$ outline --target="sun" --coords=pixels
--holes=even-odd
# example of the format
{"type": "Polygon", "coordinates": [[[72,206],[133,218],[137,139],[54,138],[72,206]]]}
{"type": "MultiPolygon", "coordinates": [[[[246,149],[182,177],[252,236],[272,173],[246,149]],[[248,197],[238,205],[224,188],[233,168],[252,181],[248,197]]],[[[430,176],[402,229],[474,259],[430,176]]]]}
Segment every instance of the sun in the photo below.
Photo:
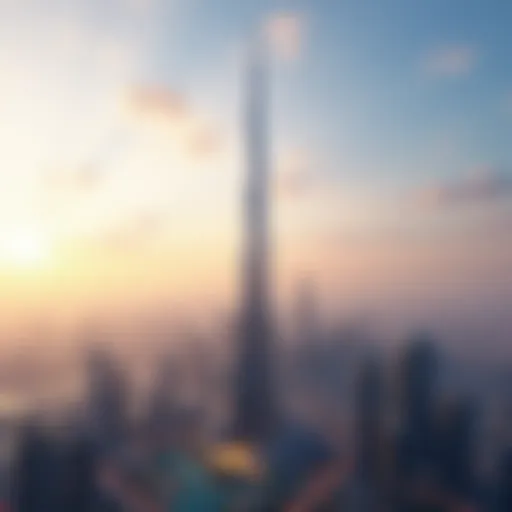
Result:
{"type": "Polygon", "coordinates": [[[48,257],[50,252],[48,243],[40,232],[33,230],[23,229],[25,230],[17,230],[7,234],[3,238],[0,247],[0,258],[12,266],[21,267],[36,267],[43,263],[48,257]]]}

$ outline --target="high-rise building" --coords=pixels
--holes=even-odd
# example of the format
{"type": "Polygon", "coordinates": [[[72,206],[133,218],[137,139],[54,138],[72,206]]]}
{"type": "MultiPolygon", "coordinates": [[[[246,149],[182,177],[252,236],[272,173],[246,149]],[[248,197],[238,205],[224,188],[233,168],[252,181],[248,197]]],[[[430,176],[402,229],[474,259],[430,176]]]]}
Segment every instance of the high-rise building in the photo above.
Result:
{"type": "Polygon", "coordinates": [[[508,447],[500,457],[497,470],[497,477],[493,507],[492,510],[498,512],[503,512],[512,510],[512,448],[508,447]]]}
{"type": "Polygon", "coordinates": [[[441,482],[446,493],[458,498],[459,501],[469,500],[475,492],[475,457],[475,426],[476,414],[475,407],[471,400],[457,400],[446,407],[436,426],[437,466],[441,482]]]}
{"type": "Polygon", "coordinates": [[[381,370],[377,359],[369,358],[363,362],[357,385],[356,412],[356,432],[358,448],[358,464],[359,474],[366,484],[376,485],[381,462],[380,456],[381,452],[382,388],[383,384],[381,370]]]}
{"type": "Polygon", "coordinates": [[[171,354],[165,354],[159,358],[156,370],[154,373],[155,378],[151,392],[148,400],[147,421],[152,428],[168,428],[172,423],[177,407],[176,399],[178,383],[177,366],[175,361],[171,354]]]}
{"type": "Polygon", "coordinates": [[[88,394],[88,417],[89,433],[95,442],[103,446],[109,447],[121,441],[126,431],[128,420],[127,390],[124,376],[112,356],[106,351],[98,347],[92,347],[89,353],[87,364],[88,394]]]}
{"type": "Polygon", "coordinates": [[[266,50],[264,42],[259,37],[251,49],[247,70],[246,137],[246,157],[247,171],[244,203],[245,211],[244,243],[240,330],[238,334],[238,349],[236,365],[236,391],[234,429],[235,437],[250,440],[260,440],[266,436],[275,425],[277,413],[275,391],[272,382],[271,357],[272,334],[269,294],[269,177],[268,134],[268,95],[266,50]]]}
{"type": "Polygon", "coordinates": [[[12,481],[13,486],[11,499],[14,510],[21,512],[42,512],[48,510],[60,510],[60,497],[59,480],[60,462],[57,449],[54,441],[39,423],[28,424],[22,430],[17,455],[14,462],[12,481]]]}
{"type": "Polygon", "coordinates": [[[432,422],[434,416],[436,379],[438,363],[436,350],[433,341],[426,335],[420,335],[410,342],[406,355],[403,368],[403,383],[404,413],[405,426],[414,431],[425,443],[431,432],[432,422]]]}
{"type": "Polygon", "coordinates": [[[434,421],[436,406],[435,388],[438,362],[435,346],[429,336],[421,334],[410,341],[405,354],[402,369],[402,430],[397,441],[397,451],[396,458],[398,478],[405,486],[435,472],[436,458],[437,457],[434,432],[434,421]]]}
{"type": "Polygon", "coordinates": [[[320,330],[318,324],[317,307],[312,283],[308,280],[302,280],[297,295],[296,324],[297,375],[299,382],[299,391],[308,392],[312,392],[319,381],[319,373],[322,369],[321,364],[322,355],[319,350],[319,344],[320,330]]]}

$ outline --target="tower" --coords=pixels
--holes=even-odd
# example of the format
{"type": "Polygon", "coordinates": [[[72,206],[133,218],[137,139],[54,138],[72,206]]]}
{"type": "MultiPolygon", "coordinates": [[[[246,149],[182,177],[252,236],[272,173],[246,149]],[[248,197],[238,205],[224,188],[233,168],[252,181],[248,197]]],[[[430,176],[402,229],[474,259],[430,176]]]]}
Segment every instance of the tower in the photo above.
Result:
{"type": "Polygon", "coordinates": [[[102,447],[110,447],[120,442],[127,428],[127,393],[126,384],[123,373],[110,353],[98,346],[90,348],[87,358],[88,402],[88,409],[89,433],[95,442],[99,443],[102,447]]]}
{"type": "Polygon", "coordinates": [[[259,38],[251,48],[247,73],[247,89],[245,120],[247,174],[246,175],[244,205],[244,226],[241,311],[238,338],[236,369],[236,388],[234,434],[237,438],[255,441],[262,440],[275,425],[276,417],[275,392],[272,385],[271,358],[270,352],[272,340],[269,297],[269,193],[269,176],[267,114],[268,91],[267,86],[265,44],[259,38]]]}
{"type": "Polygon", "coordinates": [[[302,393],[311,394],[320,391],[321,385],[326,384],[325,362],[319,341],[321,336],[315,292],[313,284],[310,280],[301,280],[297,296],[296,323],[296,331],[298,359],[298,373],[299,387],[302,393]]]}
{"type": "Polygon", "coordinates": [[[475,463],[474,455],[476,427],[476,409],[472,400],[466,398],[452,401],[440,417],[436,425],[436,444],[438,448],[437,459],[437,466],[444,489],[446,493],[458,497],[462,502],[470,499],[475,487],[474,475],[475,463]]]}
{"type": "Polygon", "coordinates": [[[411,341],[406,354],[403,369],[403,388],[406,426],[413,431],[420,437],[422,442],[426,442],[431,435],[432,419],[434,415],[435,399],[435,387],[438,364],[436,348],[428,334],[421,333],[411,341]]]}
{"type": "Polygon", "coordinates": [[[398,442],[397,463],[401,478],[412,478],[417,474],[423,474],[432,470],[435,463],[435,445],[433,420],[436,406],[436,379],[438,367],[438,356],[435,344],[428,334],[421,333],[414,337],[408,345],[402,365],[402,432],[398,442]]]}
{"type": "Polygon", "coordinates": [[[155,371],[155,378],[152,391],[148,401],[147,418],[148,423],[152,429],[161,429],[169,428],[172,424],[177,406],[176,399],[179,377],[177,374],[177,366],[171,354],[167,353],[160,356],[157,362],[157,367],[155,371]]]}
{"type": "Polygon", "coordinates": [[[376,357],[369,356],[363,363],[357,382],[356,412],[355,410],[358,460],[360,475],[365,484],[375,486],[379,476],[380,462],[380,454],[382,398],[382,378],[380,366],[376,357]]]}

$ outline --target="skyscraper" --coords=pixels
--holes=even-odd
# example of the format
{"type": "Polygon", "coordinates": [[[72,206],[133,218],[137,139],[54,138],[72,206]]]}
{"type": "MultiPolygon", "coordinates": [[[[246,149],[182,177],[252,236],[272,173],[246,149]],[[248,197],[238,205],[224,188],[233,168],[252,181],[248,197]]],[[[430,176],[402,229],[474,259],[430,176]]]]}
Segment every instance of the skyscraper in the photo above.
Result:
{"type": "Polygon", "coordinates": [[[238,438],[257,441],[265,437],[275,424],[276,414],[275,391],[272,386],[271,357],[272,331],[271,326],[269,296],[269,201],[268,118],[268,98],[265,43],[258,37],[250,50],[247,74],[246,123],[246,158],[247,170],[244,201],[245,213],[243,267],[240,327],[237,350],[235,415],[234,424],[234,435],[238,438]]]}
{"type": "Polygon", "coordinates": [[[158,359],[157,367],[154,374],[155,376],[154,386],[149,397],[147,413],[147,420],[151,428],[168,428],[172,423],[177,406],[176,399],[178,385],[177,366],[171,354],[164,354],[158,359]]]}
{"type": "Polygon", "coordinates": [[[405,426],[415,433],[421,442],[426,444],[431,436],[432,420],[434,415],[436,378],[438,365],[438,359],[435,345],[428,335],[421,333],[411,341],[406,353],[403,368],[403,389],[405,426]]]}
{"type": "Polygon", "coordinates": [[[88,401],[88,413],[89,433],[94,441],[102,447],[110,447],[120,442],[127,426],[127,389],[123,373],[110,353],[98,346],[90,347],[87,359],[88,401]]]}
{"type": "Polygon", "coordinates": [[[436,465],[438,469],[440,478],[445,492],[450,495],[458,498],[462,503],[475,496],[475,481],[474,477],[475,461],[474,455],[476,428],[476,411],[473,402],[468,399],[460,399],[448,404],[448,406],[440,417],[436,426],[437,456],[438,460],[436,465]]]}
{"type": "Polygon", "coordinates": [[[381,369],[376,358],[368,357],[364,362],[357,382],[356,417],[356,431],[358,446],[358,459],[360,475],[365,484],[376,485],[381,462],[380,458],[382,387],[381,369]]]}
{"type": "Polygon", "coordinates": [[[436,462],[434,427],[433,422],[436,405],[436,379],[438,367],[438,356],[435,344],[428,334],[421,333],[413,338],[407,347],[402,366],[402,431],[397,444],[397,461],[398,478],[404,483],[413,481],[433,472],[436,462]]]}
{"type": "Polygon", "coordinates": [[[355,382],[355,404],[354,416],[356,459],[356,470],[352,476],[353,480],[348,488],[346,509],[356,511],[372,511],[381,509],[386,490],[382,470],[382,409],[382,393],[383,389],[382,369],[376,355],[368,354],[363,361],[355,382]]]}
{"type": "Polygon", "coordinates": [[[297,329],[296,335],[298,358],[298,365],[299,392],[303,393],[315,395],[325,389],[328,379],[328,374],[325,362],[325,354],[322,350],[321,341],[321,334],[317,303],[313,283],[309,280],[302,280],[297,295],[296,325],[297,329]]]}

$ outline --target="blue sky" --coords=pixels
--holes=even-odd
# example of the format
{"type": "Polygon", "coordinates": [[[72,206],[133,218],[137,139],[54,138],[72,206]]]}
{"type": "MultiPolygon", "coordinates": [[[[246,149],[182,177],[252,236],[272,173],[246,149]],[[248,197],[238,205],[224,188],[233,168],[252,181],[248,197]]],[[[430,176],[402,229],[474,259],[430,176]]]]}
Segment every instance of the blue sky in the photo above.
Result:
{"type": "MultiPolygon", "coordinates": [[[[275,62],[273,77],[275,146],[301,146],[321,156],[323,170],[341,177],[345,184],[381,190],[420,186],[430,180],[457,179],[480,165],[510,168],[512,159],[508,146],[511,133],[512,71],[508,56],[512,43],[509,30],[512,8],[508,2],[475,0],[434,0],[413,2],[405,0],[341,1],[327,0],[294,2],[215,0],[123,0],[68,2],[53,1],[43,6],[34,0],[23,0],[4,7],[17,14],[4,17],[3,23],[12,27],[45,25],[49,20],[70,19],[95,34],[130,46],[141,53],[130,77],[135,82],[160,83],[189,97],[200,107],[209,110],[215,121],[236,128],[240,91],[240,53],[249,34],[270,17],[283,13],[296,17],[301,26],[300,52],[293,62],[275,62]]],[[[86,88],[104,87],[100,76],[86,74],[74,83],[74,101],[84,101],[86,88]]],[[[31,38],[30,33],[21,31],[15,44],[23,46],[23,38],[31,38]]]]}
{"type": "Polygon", "coordinates": [[[228,73],[226,60],[232,48],[241,42],[258,22],[274,12],[292,12],[300,16],[305,29],[299,61],[278,67],[274,78],[276,85],[275,105],[278,137],[290,144],[318,146],[319,150],[328,154],[332,167],[348,159],[350,163],[343,173],[344,178],[358,182],[401,186],[449,175],[457,176],[481,164],[510,166],[511,158],[508,148],[511,120],[506,105],[511,93],[512,68],[509,64],[511,7],[507,2],[459,1],[439,1],[417,2],[394,0],[368,1],[239,2],[238,1],[195,1],[177,9],[183,21],[175,24],[172,9],[163,24],[174,28],[160,39],[152,74],[190,90],[200,88],[199,80],[207,83],[206,73],[228,73]],[[426,62],[431,54],[454,51],[468,51],[468,64],[461,70],[428,71],[426,62]],[[441,161],[436,154],[446,140],[458,148],[450,162],[441,161]]]}
{"type": "Polygon", "coordinates": [[[0,268],[16,286],[12,265],[20,250],[54,254],[43,279],[57,297],[74,292],[77,302],[98,298],[91,282],[107,282],[120,301],[131,294],[125,286],[144,287],[147,301],[161,301],[169,289],[196,299],[202,285],[211,290],[235,290],[233,273],[239,229],[240,184],[244,167],[242,137],[243,68],[245,47],[255,31],[266,30],[272,49],[272,148],[276,186],[275,207],[279,247],[278,266],[289,289],[304,272],[316,275],[332,298],[350,289],[352,304],[383,308],[392,296],[395,307],[417,301],[444,311],[456,311],[464,297],[491,316],[481,323],[496,324],[492,306],[512,295],[507,256],[512,254],[510,222],[512,210],[512,65],[510,61],[512,4],[502,0],[311,0],[307,1],[171,0],[0,0],[1,125],[0,180],[0,268]]]}

